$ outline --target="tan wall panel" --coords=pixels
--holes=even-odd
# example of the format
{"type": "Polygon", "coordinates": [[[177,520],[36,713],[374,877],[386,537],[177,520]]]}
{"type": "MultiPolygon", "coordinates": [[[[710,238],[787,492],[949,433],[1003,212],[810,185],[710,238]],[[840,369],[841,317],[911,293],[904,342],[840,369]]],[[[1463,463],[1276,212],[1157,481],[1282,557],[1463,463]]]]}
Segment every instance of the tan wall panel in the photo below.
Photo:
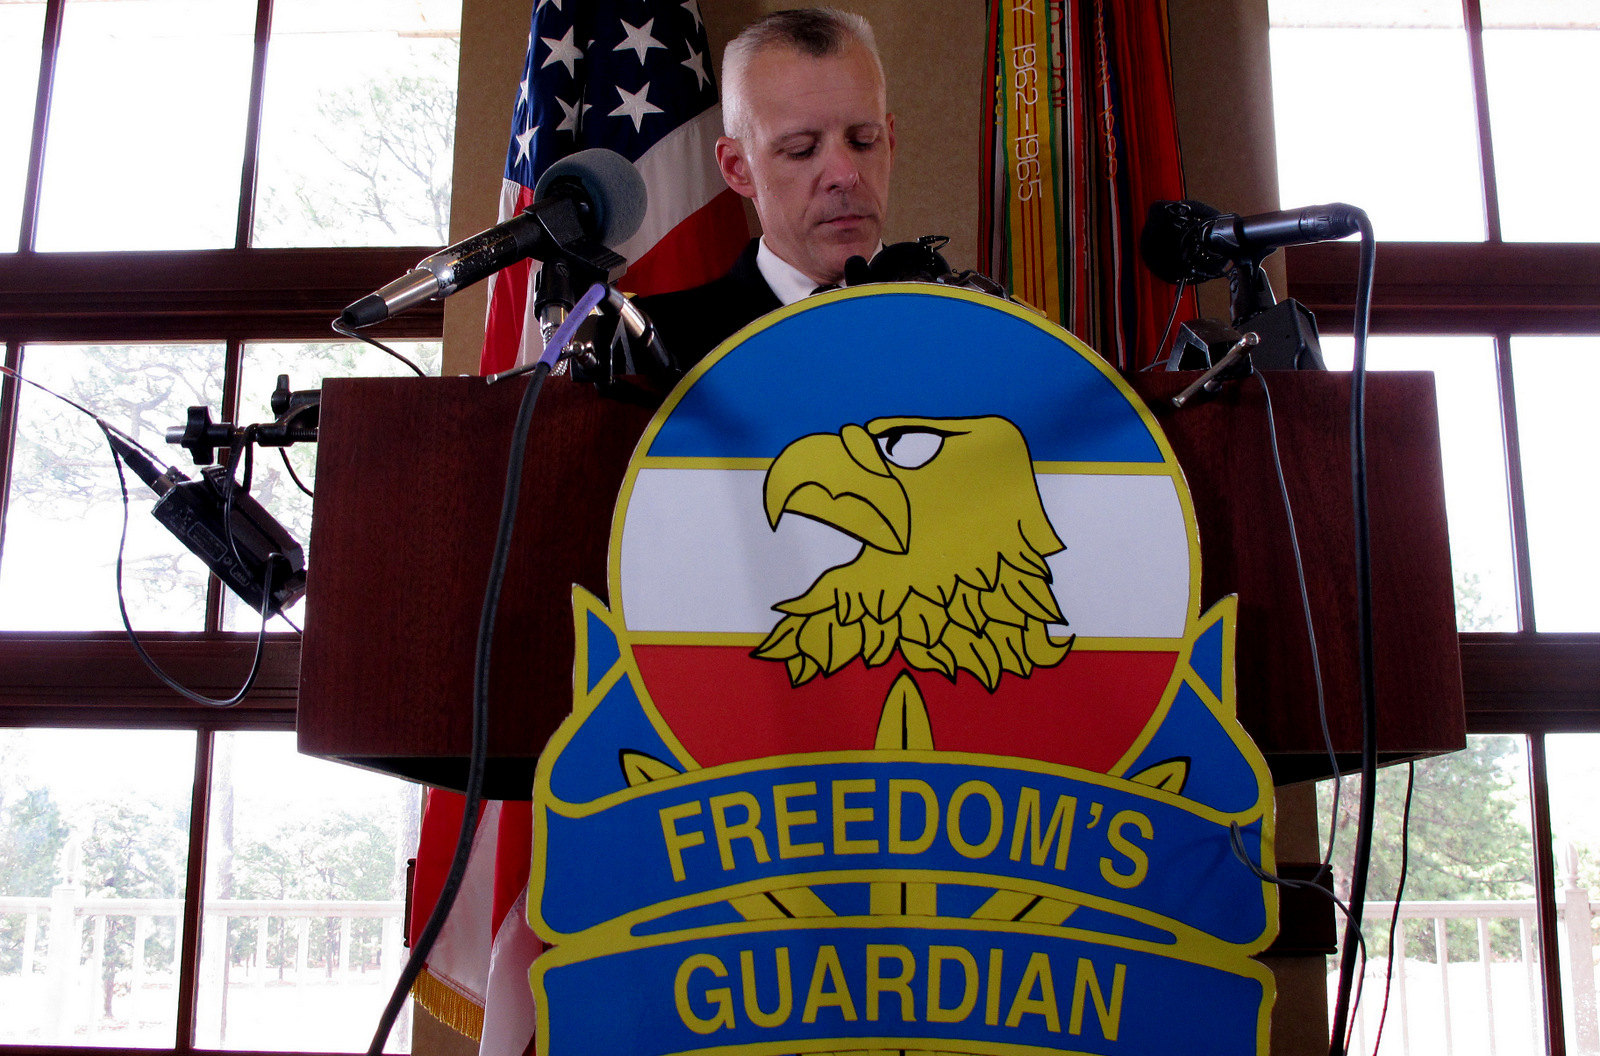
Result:
{"type": "MultiPolygon", "coordinates": [[[[531,10],[530,0],[464,0],[451,216],[452,243],[496,224],[501,180],[509,138],[511,110],[524,57],[531,10]]],[[[446,300],[443,374],[476,374],[482,341],[487,285],[483,282],[446,300]]]]}
{"type": "Polygon", "coordinates": [[[872,21],[885,69],[890,110],[896,114],[897,154],[886,242],[914,239],[925,234],[945,234],[952,239],[944,254],[956,269],[976,266],[980,142],[983,100],[984,4],[979,0],[949,0],[912,4],[897,0],[865,0],[842,5],[872,21]]]}
{"type": "MultiPolygon", "coordinates": [[[[1267,0],[1169,0],[1169,23],[1172,43],[1174,88],[1187,195],[1226,212],[1246,215],[1279,209],[1269,50],[1267,0]]],[[[1228,319],[1227,283],[1218,279],[1200,288],[1203,315],[1228,319]]],[[[1275,292],[1282,298],[1287,287],[1281,251],[1269,257],[1264,265],[1275,292]]]]}

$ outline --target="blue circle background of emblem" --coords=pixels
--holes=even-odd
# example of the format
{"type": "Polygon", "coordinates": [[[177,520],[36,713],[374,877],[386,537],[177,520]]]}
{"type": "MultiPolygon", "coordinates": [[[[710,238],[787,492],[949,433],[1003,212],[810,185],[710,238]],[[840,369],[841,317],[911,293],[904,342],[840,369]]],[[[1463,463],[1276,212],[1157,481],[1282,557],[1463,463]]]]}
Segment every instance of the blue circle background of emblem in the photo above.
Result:
{"type": "Polygon", "coordinates": [[[1036,461],[1163,462],[1171,455],[1153,436],[1132,395],[1090,351],[1065,332],[1004,301],[940,287],[900,284],[840,291],[801,302],[730,339],[690,375],[681,398],[648,447],[650,457],[775,457],[795,436],[835,431],[841,424],[900,414],[934,417],[1003,416],[1019,426],[1036,461]],[[904,407],[886,406],[884,392],[903,391],[904,407]],[[752,393],[769,393],[770,401],[752,402],[752,393]]]}

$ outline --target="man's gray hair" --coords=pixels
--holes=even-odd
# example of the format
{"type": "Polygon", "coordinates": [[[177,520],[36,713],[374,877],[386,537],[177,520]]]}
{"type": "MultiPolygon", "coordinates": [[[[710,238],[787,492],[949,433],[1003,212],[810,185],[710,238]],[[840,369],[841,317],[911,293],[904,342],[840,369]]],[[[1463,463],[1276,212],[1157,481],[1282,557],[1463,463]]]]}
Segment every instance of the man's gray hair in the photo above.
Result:
{"type": "Polygon", "coordinates": [[[748,131],[743,81],[749,64],[759,53],[774,48],[786,48],[814,58],[822,58],[842,54],[851,44],[859,44],[869,52],[882,78],[882,67],[871,24],[858,14],[825,7],[778,11],[753,23],[727,44],[724,53],[722,74],[724,130],[728,136],[742,140],[748,131]]]}

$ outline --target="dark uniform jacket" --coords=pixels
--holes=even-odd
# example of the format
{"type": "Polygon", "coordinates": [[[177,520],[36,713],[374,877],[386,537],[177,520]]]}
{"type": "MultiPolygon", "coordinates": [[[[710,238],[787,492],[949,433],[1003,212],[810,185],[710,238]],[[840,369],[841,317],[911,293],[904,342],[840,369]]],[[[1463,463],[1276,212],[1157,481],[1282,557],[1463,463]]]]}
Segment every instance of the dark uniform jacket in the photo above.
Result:
{"type": "Polygon", "coordinates": [[[781,303],[763,278],[756,263],[760,239],[752,239],[727,274],[706,284],[686,290],[638,298],[636,303],[652,320],[665,347],[682,369],[687,370],[724,340],[752,321],[780,307],[781,303]]]}

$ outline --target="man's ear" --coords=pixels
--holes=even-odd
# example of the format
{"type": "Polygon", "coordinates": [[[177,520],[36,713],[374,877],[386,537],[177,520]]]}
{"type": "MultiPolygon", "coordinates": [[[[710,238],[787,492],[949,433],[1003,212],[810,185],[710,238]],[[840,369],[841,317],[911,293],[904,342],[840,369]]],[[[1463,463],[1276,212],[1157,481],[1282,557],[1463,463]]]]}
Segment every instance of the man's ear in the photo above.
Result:
{"type": "Polygon", "coordinates": [[[753,200],[756,196],[756,189],[742,143],[732,137],[722,136],[716,141],[715,150],[719,170],[728,186],[738,194],[753,200]]]}
{"type": "Polygon", "coordinates": [[[895,115],[892,113],[887,113],[885,122],[886,126],[886,136],[892,162],[896,146],[895,129],[895,115]]]}

